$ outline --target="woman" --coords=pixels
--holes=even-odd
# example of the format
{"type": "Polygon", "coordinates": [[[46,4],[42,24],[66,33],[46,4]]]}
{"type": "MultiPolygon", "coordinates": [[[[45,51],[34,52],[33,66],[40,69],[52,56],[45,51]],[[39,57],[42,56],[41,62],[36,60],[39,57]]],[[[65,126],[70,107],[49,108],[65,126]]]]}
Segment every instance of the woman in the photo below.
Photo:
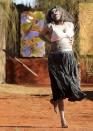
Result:
{"type": "Polygon", "coordinates": [[[56,107],[58,106],[61,118],[61,123],[63,128],[67,128],[68,127],[65,119],[64,112],[64,99],[67,98],[68,98],[69,101],[78,101],[82,100],[85,96],[85,95],[80,89],[80,83],[78,71],[77,64],[72,48],[74,39],[74,26],[72,21],[73,21],[72,17],[62,8],[58,6],[56,6],[54,7],[48,11],[46,18],[46,25],[45,25],[41,34],[42,39],[50,43],[51,48],[48,57],[48,63],[49,73],[51,85],[52,90],[53,98],[51,101],[51,102],[54,106],[54,110],[56,111],[56,107]],[[48,35],[50,39],[50,41],[46,37],[44,37],[48,35]]]}

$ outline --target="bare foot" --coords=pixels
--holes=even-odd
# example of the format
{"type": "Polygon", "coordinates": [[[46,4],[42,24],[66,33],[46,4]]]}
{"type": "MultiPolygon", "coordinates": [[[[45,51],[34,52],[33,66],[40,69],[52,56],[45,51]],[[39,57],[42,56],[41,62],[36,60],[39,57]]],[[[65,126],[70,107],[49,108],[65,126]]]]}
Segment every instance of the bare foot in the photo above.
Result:
{"type": "Polygon", "coordinates": [[[62,125],[62,128],[68,128],[68,125],[62,125]]]}
{"type": "Polygon", "coordinates": [[[62,124],[62,128],[68,128],[68,126],[66,122],[66,120],[64,120],[60,123],[62,124]]]}

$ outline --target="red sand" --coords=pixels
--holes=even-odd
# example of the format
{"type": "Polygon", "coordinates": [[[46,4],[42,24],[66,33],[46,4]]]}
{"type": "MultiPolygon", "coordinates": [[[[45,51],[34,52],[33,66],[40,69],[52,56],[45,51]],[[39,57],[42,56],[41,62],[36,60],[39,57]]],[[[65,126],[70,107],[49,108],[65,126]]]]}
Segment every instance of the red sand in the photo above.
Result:
{"type": "Polygon", "coordinates": [[[75,102],[73,103],[66,100],[65,101],[65,112],[69,127],[70,128],[66,129],[61,128],[59,116],[59,112],[57,115],[53,110],[53,108],[49,101],[50,100],[50,96],[36,96],[24,95],[12,94],[4,93],[0,93],[0,131],[66,131],[93,131],[93,91],[91,86],[91,91],[88,91],[88,97],[80,102],[75,102]]]}

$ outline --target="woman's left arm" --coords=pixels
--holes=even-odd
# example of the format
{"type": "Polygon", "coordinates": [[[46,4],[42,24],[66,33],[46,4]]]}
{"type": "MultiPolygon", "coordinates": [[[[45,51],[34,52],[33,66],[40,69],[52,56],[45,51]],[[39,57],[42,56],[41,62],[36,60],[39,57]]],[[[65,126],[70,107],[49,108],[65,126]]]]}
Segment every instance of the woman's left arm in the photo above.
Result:
{"type": "Polygon", "coordinates": [[[69,39],[71,44],[73,45],[74,39],[74,24],[71,22],[67,22],[67,36],[69,39]]]}

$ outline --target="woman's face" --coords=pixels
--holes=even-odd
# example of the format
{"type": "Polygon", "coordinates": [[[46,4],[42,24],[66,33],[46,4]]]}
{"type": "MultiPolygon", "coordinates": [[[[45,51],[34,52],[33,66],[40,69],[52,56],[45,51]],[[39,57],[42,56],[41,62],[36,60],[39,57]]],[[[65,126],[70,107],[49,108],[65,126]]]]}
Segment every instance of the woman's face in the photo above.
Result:
{"type": "Polygon", "coordinates": [[[62,15],[60,10],[56,8],[54,8],[53,10],[52,8],[51,15],[52,19],[55,21],[59,21],[61,17],[61,15],[62,15]]]}

